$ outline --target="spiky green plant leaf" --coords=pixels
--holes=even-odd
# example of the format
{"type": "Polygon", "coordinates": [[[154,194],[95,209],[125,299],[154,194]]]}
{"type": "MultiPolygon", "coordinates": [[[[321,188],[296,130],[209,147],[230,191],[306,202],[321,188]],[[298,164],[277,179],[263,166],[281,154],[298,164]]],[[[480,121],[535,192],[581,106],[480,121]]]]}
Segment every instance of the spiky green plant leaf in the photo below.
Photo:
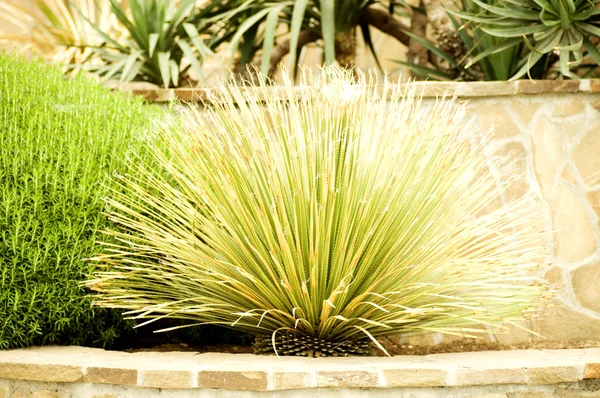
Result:
{"type": "Polygon", "coordinates": [[[102,42],[103,38],[96,30],[91,27],[81,15],[94,22],[103,35],[107,31],[111,36],[118,37],[123,34],[123,27],[119,25],[117,18],[110,11],[110,2],[93,0],[34,0],[27,2],[20,0],[1,0],[0,5],[0,42],[9,48],[17,44],[21,52],[32,50],[36,55],[64,66],[75,63],[80,63],[91,57],[92,53],[88,46],[98,45],[102,42]]]}
{"type": "MultiPolygon", "coordinates": [[[[584,56],[589,55],[592,61],[600,66],[597,62],[594,49],[589,50],[591,39],[600,37],[600,20],[598,8],[600,0],[545,0],[523,1],[495,1],[490,5],[481,0],[471,0],[484,10],[480,12],[460,13],[460,17],[474,23],[485,32],[506,42],[515,38],[521,38],[522,42],[529,50],[523,53],[520,61],[521,67],[511,78],[512,80],[520,78],[530,73],[535,64],[547,55],[554,53],[558,54],[560,71],[564,77],[578,78],[572,71],[581,64],[584,56]],[[548,38],[552,38],[553,45],[549,45],[548,38]],[[503,21],[509,25],[498,24],[503,21]]],[[[492,54],[490,50],[482,52],[481,56],[486,56],[492,54]]]]}
{"type": "MultiPolygon", "coordinates": [[[[354,35],[355,28],[361,24],[367,27],[360,19],[369,7],[378,8],[385,7],[390,9],[389,18],[395,18],[395,14],[406,16],[409,6],[402,1],[356,0],[293,0],[283,1],[261,0],[211,0],[208,5],[214,9],[208,19],[212,23],[221,24],[222,28],[218,35],[234,37],[233,55],[237,56],[238,45],[242,35],[252,27],[260,29],[261,34],[252,38],[253,51],[261,50],[260,71],[262,75],[267,75],[274,65],[269,65],[275,45],[279,44],[283,38],[289,40],[286,52],[290,55],[287,61],[288,70],[293,70],[298,61],[300,33],[309,32],[321,42],[324,50],[324,63],[331,64],[336,61],[336,36],[340,40],[346,34],[354,35]],[[281,35],[281,28],[286,28],[287,32],[281,35]],[[404,15],[400,9],[405,10],[404,15]]],[[[368,31],[363,28],[365,43],[375,55],[368,31]]],[[[238,59],[248,64],[253,59],[243,55],[238,59]]]]}
{"type": "Polygon", "coordinates": [[[96,303],[104,307],[126,309],[130,318],[152,320],[168,317],[196,320],[198,324],[218,324],[259,335],[261,353],[271,340],[277,353],[316,355],[360,352],[365,343],[384,336],[410,332],[439,332],[466,336],[478,332],[472,325],[494,326],[501,333],[514,321],[539,309],[545,290],[526,276],[544,261],[546,253],[541,234],[533,229],[539,206],[530,198],[521,198],[493,211],[485,210],[498,195],[496,185],[508,169],[502,160],[484,155],[489,136],[464,123],[461,106],[449,99],[423,106],[413,90],[391,85],[374,86],[362,76],[330,69],[320,76],[304,79],[300,94],[290,81],[276,91],[263,90],[263,97],[233,85],[218,89],[205,110],[189,109],[181,120],[163,126],[158,135],[164,144],[155,147],[155,162],[136,162],[138,170],[121,180],[121,187],[110,196],[110,219],[122,228],[107,233],[122,243],[105,247],[111,253],[94,258],[101,267],[87,284],[98,292],[96,303]],[[303,350],[294,341],[307,345],[303,350]]]}
{"type": "Polygon", "coordinates": [[[90,47],[104,63],[100,65],[83,62],[72,67],[86,69],[105,79],[118,78],[121,83],[133,81],[147,81],[167,88],[179,85],[180,80],[187,78],[190,66],[198,78],[204,78],[201,69],[201,62],[213,53],[211,46],[206,44],[204,39],[209,40],[207,36],[202,37],[197,28],[187,23],[194,16],[195,0],[129,0],[126,7],[116,0],[110,0],[111,11],[127,31],[128,37],[115,37],[103,32],[101,27],[88,20],[86,16],[81,15],[102,38],[103,44],[90,47]]]}

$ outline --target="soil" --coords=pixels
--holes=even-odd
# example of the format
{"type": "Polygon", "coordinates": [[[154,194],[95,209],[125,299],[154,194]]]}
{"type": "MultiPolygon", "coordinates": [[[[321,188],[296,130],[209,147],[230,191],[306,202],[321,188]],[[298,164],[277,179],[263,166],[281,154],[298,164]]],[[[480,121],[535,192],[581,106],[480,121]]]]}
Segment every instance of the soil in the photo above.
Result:
{"type": "Polygon", "coordinates": [[[178,344],[166,344],[145,348],[136,348],[123,350],[127,352],[192,352],[205,353],[209,352],[226,353],[253,353],[253,347],[246,345],[222,344],[202,346],[192,346],[182,343],[178,344]]]}
{"type": "Polygon", "coordinates": [[[391,355],[423,355],[444,353],[465,352],[488,351],[525,350],[526,349],[565,349],[588,348],[600,348],[600,341],[541,341],[510,345],[504,344],[466,340],[451,343],[428,346],[394,345],[386,348],[391,355]]]}
{"type": "MultiPolygon", "coordinates": [[[[384,345],[390,355],[423,355],[445,353],[487,351],[516,350],[527,349],[564,349],[587,348],[600,348],[600,341],[542,341],[527,343],[510,345],[477,341],[465,340],[451,343],[426,346],[398,345],[390,343],[384,345]]],[[[246,345],[220,344],[209,346],[192,346],[185,344],[166,344],[147,348],[126,349],[125,352],[165,352],[182,351],[204,353],[208,352],[229,353],[253,353],[253,347],[246,345]]],[[[373,355],[383,356],[384,354],[376,350],[373,355]]]]}

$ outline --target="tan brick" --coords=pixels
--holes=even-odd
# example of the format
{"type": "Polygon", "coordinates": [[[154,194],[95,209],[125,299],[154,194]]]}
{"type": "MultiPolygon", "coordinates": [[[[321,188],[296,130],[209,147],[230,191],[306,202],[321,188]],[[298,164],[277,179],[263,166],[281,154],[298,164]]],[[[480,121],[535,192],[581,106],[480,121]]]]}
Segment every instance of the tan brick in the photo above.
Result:
{"type": "Polygon", "coordinates": [[[308,372],[277,372],[273,374],[274,378],[274,386],[275,390],[290,389],[297,389],[313,387],[312,375],[308,372]]]}
{"type": "Polygon", "coordinates": [[[165,388],[172,388],[179,389],[192,388],[192,375],[190,371],[168,370],[142,370],[142,387],[165,388]]]}
{"type": "Polygon", "coordinates": [[[0,398],[8,398],[9,390],[8,386],[0,386],[0,398]]]}
{"type": "Polygon", "coordinates": [[[427,387],[444,386],[446,385],[445,381],[447,376],[447,371],[440,369],[392,369],[390,370],[383,370],[383,372],[387,387],[427,387]]]}
{"type": "Polygon", "coordinates": [[[198,375],[198,387],[203,388],[215,388],[237,390],[242,390],[263,391],[267,389],[267,376],[266,372],[258,371],[200,371],[198,375]]]}
{"type": "Polygon", "coordinates": [[[493,369],[479,368],[458,368],[456,375],[456,385],[460,386],[473,385],[515,384],[525,384],[527,381],[527,370],[523,368],[493,369]]]}
{"type": "Polygon", "coordinates": [[[593,379],[600,378],[600,363],[587,363],[585,367],[584,374],[584,378],[587,379],[593,379]]]}
{"type": "Polygon", "coordinates": [[[598,79],[590,79],[590,86],[591,92],[600,92],[600,80],[598,79]]]}
{"type": "Polygon", "coordinates": [[[365,371],[345,371],[342,370],[338,371],[317,371],[317,386],[322,387],[358,388],[370,388],[378,386],[378,377],[376,373],[365,371]]]}
{"type": "Polygon", "coordinates": [[[123,385],[137,385],[137,375],[138,371],[134,369],[105,368],[99,367],[88,367],[84,376],[84,382],[123,385]]]}
{"type": "Polygon", "coordinates": [[[536,367],[528,368],[528,384],[553,384],[565,382],[573,382],[579,379],[576,365],[565,365],[563,366],[554,366],[536,367]]]}
{"type": "Polygon", "coordinates": [[[485,97],[496,96],[511,95],[515,94],[516,86],[515,82],[501,81],[497,81],[495,82],[472,82],[455,84],[456,90],[455,92],[458,97],[485,97]]]}
{"type": "Polygon", "coordinates": [[[91,398],[121,398],[118,395],[114,394],[95,394],[94,396],[93,394],[91,398]]]}
{"type": "Polygon", "coordinates": [[[515,391],[511,392],[508,392],[507,395],[508,398],[554,398],[555,396],[554,392],[552,391],[515,391]]]}
{"type": "Polygon", "coordinates": [[[10,363],[0,363],[0,378],[50,382],[74,382],[81,381],[83,376],[81,366],[63,365],[30,364],[10,363]]]}
{"type": "Polygon", "coordinates": [[[175,100],[175,95],[174,90],[170,89],[157,89],[153,90],[147,89],[143,89],[139,90],[131,90],[132,95],[142,96],[147,100],[153,102],[169,102],[175,100]]]}
{"type": "Polygon", "coordinates": [[[507,398],[507,394],[504,392],[500,392],[502,393],[488,393],[482,394],[466,395],[465,398],[507,398]]]}
{"type": "Polygon", "coordinates": [[[61,398],[64,396],[62,395],[56,391],[44,390],[39,390],[41,391],[36,391],[30,394],[28,398],[61,398]]]}
{"type": "Polygon", "coordinates": [[[580,85],[579,81],[575,80],[554,81],[550,80],[518,80],[516,91],[519,94],[532,94],[556,92],[565,93],[574,93],[578,91],[580,85]]]}

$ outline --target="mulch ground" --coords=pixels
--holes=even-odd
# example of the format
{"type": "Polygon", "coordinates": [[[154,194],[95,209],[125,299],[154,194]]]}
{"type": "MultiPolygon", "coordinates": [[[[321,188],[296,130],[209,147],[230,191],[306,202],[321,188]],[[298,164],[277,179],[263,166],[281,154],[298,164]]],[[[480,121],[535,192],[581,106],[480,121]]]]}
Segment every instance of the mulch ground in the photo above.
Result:
{"type": "MultiPolygon", "coordinates": [[[[600,341],[540,341],[528,343],[510,345],[477,341],[464,340],[451,343],[426,346],[419,346],[386,344],[386,348],[390,355],[423,355],[445,353],[486,351],[518,350],[525,349],[564,349],[587,348],[600,348],[600,341]]],[[[190,346],[186,344],[167,344],[148,348],[127,349],[126,352],[159,352],[190,351],[204,353],[208,352],[231,353],[253,353],[253,348],[250,346],[226,344],[222,344],[210,346],[190,346]]],[[[380,352],[374,352],[375,355],[384,355],[380,352]]]]}

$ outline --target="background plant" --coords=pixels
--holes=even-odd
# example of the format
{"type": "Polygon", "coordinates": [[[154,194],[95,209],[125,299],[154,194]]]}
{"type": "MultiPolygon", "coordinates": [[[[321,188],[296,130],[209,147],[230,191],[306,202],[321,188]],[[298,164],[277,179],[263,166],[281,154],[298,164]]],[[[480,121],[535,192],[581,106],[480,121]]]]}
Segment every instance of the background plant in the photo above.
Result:
{"type": "Polygon", "coordinates": [[[512,74],[511,79],[517,79],[527,75],[541,62],[546,62],[550,54],[557,54],[560,73],[566,77],[576,77],[572,70],[579,66],[587,55],[596,65],[600,65],[600,53],[594,44],[600,34],[600,9],[596,8],[600,2],[596,0],[511,0],[495,1],[491,4],[480,0],[470,0],[482,10],[478,12],[452,12],[476,26],[484,33],[500,39],[496,44],[487,48],[478,55],[477,59],[483,59],[510,50],[522,49],[517,70],[512,74]]]}
{"type": "MultiPolygon", "coordinates": [[[[396,60],[397,63],[407,66],[413,74],[421,78],[437,80],[484,80],[488,81],[501,80],[508,80],[517,69],[522,49],[518,46],[506,48],[493,54],[485,54],[487,49],[496,47],[502,40],[483,32],[477,24],[470,24],[448,12],[448,17],[452,23],[453,30],[450,34],[453,40],[453,46],[445,46],[456,49],[455,51],[445,50],[426,38],[417,36],[411,33],[407,34],[441,61],[434,65],[396,60]]],[[[469,0],[461,0],[457,7],[464,12],[477,13],[482,9],[478,5],[469,0]]],[[[493,4],[498,0],[482,0],[487,4],[493,4]]]]}
{"type": "Polygon", "coordinates": [[[230,40],[234,54],[240,49],[237,72],[244,72],[247,65],[251,63],[260,69],[263,75],[269,75],[275,72],[283,58],[289,54],[289,65],[295,67],[302,47],[322,39],[324,51],[324,62],[331,64],[337,60],[342,67],[351,68],[354,64],[357,42],[355,29],[360,28],[365,43],[377,60],[369,28],[374,27],[404,43],[409,40],[401,28],[405,27],[397,17],[401,15],[406,15],[407,11],[403,1],[394,2],[370,0],[323,0],[272,1],[258,0],[232,0],[223,2],[214,0],[211,4],[218,4],[216,14],[210,17],[211,21],[237,21],[237,23],[225,24],[225,32],[235,31],[230,40]],[[260,55],[253,59],[260,49],[260,55]]]}
{"type": "Polygon", "coordinates": [[[83,14],[102,31],[114,37],[118,37],[124,32],[116,18],[110,11],[110,5],[107,1],[98,2],[94,0],[31,0],[32,7],[25,5],[22,1],[0,0],[0,19],[5,21],[0,32],[0,40],[10,45],[18,45],[21,52],[33,51],[36,55],[48,60],[64,65],[81,62],[92,54],[88,46],[100,45],[101,39],[99,35],[81,15],[83,14]],[[19,30],[15,33],[6,30],[11,24],[19,30]]]}
{"type": "Polygon", "coordinates": [[[284,90],[287,101],[272,97],[258,99],[236,86],[222,87],[204,112],[190,110],[183,122],[165,126],[159,131],[165,146],[156,146],[154,163],[137,162],[136,173],[120,179],[120,190],[110,193],[111,220],[120,228],[107,233],[120,243],[106,243],[108,254],[95,257],[100,267],[88,285],[97,290],[96,304],[109,308],[124,308],[133,319],[183,318],[202,324],[218,324],[257,335],[256,351],[315,356],[364,353],[379,337],[407,332],[438,332],[463,336],[483,332],[471,325],[495,326],[499,332],[507,330],[514,321],[538,309],[545,288],[527,283],[524,275],[542,262],[546,252],[541,237],[529,228],[536,213],[535,202],[522,198],[488,214],[482,211],[496,195],[496,179],[488,169],[482,148],[470,143],[486,139],[462,121],[460,107],[448,100],[423,109],[412,93],[386,84],[381,92],[358,74],[358,85],[349,74],[331,70],[324,76],[303,82],[301,97],[288,80],[284,90]]]}
{"type": "Polygon", "coordinates": [[[193,70],[200,79],[204,79],[201,64],[212,53],[211,44],[218,45],[219,41],[215,37],[205,44],[206,36],[202,37],[194,24],[190,23],[196,4],[196,0],[128,0],[128,8],[124,7],[116,0],[110,0],[111,11],[127,31],[128,35],[122,39],[117,38],[103,32],[101,27],[90,21],[91,26],[102,38],[102,44],[90,48],[104,62],[100,66],[85,64],[81,66],[106,79],[117,79],[122,83],[133,81],[145,81],[166,87],[179,86],[184,81],[190,79],[189,70],[193,70]]]}

